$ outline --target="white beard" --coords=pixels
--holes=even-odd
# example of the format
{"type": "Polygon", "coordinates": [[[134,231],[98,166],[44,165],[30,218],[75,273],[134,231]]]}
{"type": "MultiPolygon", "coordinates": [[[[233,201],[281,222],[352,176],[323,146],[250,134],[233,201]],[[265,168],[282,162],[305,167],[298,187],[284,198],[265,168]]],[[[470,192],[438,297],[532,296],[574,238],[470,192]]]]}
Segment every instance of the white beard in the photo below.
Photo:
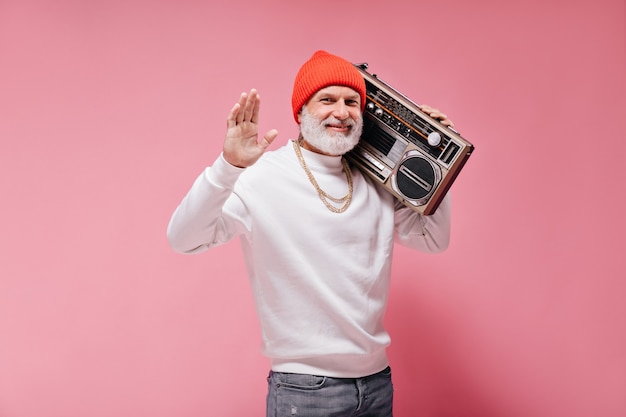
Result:
{"type": "Polygon", "coordinates": [[[363,123],[362,116],[356,120],[350,119],[345,122],[340,121],[331,116],[323,120],[318,119],[311,115],[306,111],[306,107],[302,107],[300,128],[302,137],[305,141],[316,149],[328,155],[337,156],[345,154],[357,145],[362,132],[363,123]],[[340,124],[343,123],[351,126],[347,135],[340,132],[329,132],[326,128],[326,124],[340,124]]]}

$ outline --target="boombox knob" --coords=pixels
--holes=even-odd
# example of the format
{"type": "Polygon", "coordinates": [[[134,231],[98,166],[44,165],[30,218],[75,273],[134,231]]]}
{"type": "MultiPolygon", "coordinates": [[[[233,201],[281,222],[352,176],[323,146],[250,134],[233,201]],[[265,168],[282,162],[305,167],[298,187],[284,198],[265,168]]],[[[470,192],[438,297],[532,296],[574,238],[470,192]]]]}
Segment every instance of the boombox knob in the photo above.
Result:
{"type": "Polygon", "coordinates": [[[438,146],[441,142],[441,137],[440,133],[436,132],[431,132],[428,136],[428,141],[429,145],[434,146],[432,147],[438,146]]]}

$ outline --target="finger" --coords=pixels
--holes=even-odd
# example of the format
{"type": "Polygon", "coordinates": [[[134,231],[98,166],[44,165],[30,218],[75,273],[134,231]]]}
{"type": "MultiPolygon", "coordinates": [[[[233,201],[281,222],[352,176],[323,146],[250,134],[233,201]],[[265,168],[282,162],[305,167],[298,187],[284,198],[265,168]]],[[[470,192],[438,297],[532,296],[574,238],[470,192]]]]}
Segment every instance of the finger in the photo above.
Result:
{"type": "Polygon", "coordinates": [[[430,116],[438,120],[442,125],[447,126],[453,127],[454,126],[452,122],[445,114],[437,112],[433,112],[430,116]]]}
{"type": "Polygon", "coordinates": [[[260,96],[257,92],[256,94],[256,98],[250,119],[250,122],[254,123],[258,123],[259,118],[260,100],[260,96]]]}
{"type": "Polygon", "coordinates": [[[278,135],[278,131],[276,129],[272,129],[265,134],[261,140],[260,145],[261,147],[266,148],[271,144],[278,135]]]}
{"type": "Polygon", "coordinates": [[[425,104],[423,104],[418,106],[420,109],[421,110],[426,113],[430,113],[432,110],[432,109],[429,105],[425,104]]]}
{"type": "Polygon", "coordinates": [[[231,109],[227,118],[227,128],[231,128],[236,126],[237,122],[237,118],[241,107],[239,103],[236,103],[231,109]]]}
{"type": "Polygon", "coordinates": [[[454,123],[451,120],[446,118],[447,119],[442,120],[441,123],[442,124],[445,126],[452,127],[454,127],[454,123]]]}
{"type": "Polygon", "coordinates": [[[247,101],[248,96],[244,91],[240,96],[238,103],[239,107],[239,109],[236,115],[236,119],[235,120],[237,124],[241,123],[244,119],[245,106],[247,101]]]}
{"type": "Polygon", "coordinates": [[[420,110],[428,114],[432,117],[440,117],[441,115],[446,116],[442,114],[439,109],[437,109],[425,104],[419,106],[420,110]]]}
{"type": "Polygon", "coordinates": [[[447,118],[447,116],[437,109],[433,108],[428,108],[424,110],[427,114],[433,118],[439,119],[443,119],[447,118]]]}
{"type": "Polygon", "coordinates": [[[453,127],[454,125],[451,120],[449,120],[447,115],[441,112],[437,109],[431,107],[425,104],[419,106],[420,110],[428,114],[432,117],[439,120],[443,125],[453,127]]]}
{"type": "Polygon", "coordinates": [[[248,94],[244,109],[244,113],[243,118],[244,121],[251,121],[255,106],[256,106],[257,98],[258,95],[255,89],[251,89],[249,94],[248,94]]]}
{"type": "Polygon", "coordinates": [[[434,111],[430,112],[430,117],[432,117],[436,119],[443,120],[449,118],[443,113],[442,113],[438,110],[432,110],[434,111]]]}

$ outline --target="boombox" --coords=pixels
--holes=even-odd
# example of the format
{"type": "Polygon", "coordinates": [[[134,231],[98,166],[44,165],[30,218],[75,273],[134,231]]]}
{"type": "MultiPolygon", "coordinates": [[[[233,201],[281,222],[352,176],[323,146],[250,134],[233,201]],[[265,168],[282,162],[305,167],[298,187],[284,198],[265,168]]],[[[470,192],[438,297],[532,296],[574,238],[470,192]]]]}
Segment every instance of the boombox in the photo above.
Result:
{"type": "Polygon", "coordinates": [[[363,131],[359,144],[345,156],[366,174],[378,182],[407,206],[426,216],[434,213],[473,151],[474,146],[453,129],[445,126],[419,109],[418,105],[382,81],[378,77],[367,72],[367,64],[354,64],[365,78],[367,99],[363,119],[363,131]]]}

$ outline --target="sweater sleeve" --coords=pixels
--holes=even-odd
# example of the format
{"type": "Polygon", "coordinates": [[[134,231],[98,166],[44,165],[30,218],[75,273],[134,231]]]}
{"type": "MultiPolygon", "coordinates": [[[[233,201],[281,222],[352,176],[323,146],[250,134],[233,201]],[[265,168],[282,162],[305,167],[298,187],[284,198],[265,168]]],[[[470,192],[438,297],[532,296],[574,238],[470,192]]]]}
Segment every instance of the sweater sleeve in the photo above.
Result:
{"type": "Polygon", "coordinates": [[[405,206],[398,202],[398,206],[396,209],[395,219],[396,241],[404,246],[425,252],[432,253],[442,252],[447,249],[450,241],[451,221],[451,197],[449,192],[444,198],[436,211],[432,214],[428,216],[424,216],[405,206]]]}
{"type": "Polygon", "coordinates": [[[176,252],[190,254],[202,252],[212,247],[225,243],[234,237],[240,230],[239,223],[236,216],[224,216],[224,208],[227,202],[232,206],[232,212],[236,213],[243,206],[233,193],[235,183],[244,169],[232,166],[220,155],[213,165],[207,168],[199,175],[186,195],[173,213],[167,228],[167,236],[169,244],[176,252]]]}

